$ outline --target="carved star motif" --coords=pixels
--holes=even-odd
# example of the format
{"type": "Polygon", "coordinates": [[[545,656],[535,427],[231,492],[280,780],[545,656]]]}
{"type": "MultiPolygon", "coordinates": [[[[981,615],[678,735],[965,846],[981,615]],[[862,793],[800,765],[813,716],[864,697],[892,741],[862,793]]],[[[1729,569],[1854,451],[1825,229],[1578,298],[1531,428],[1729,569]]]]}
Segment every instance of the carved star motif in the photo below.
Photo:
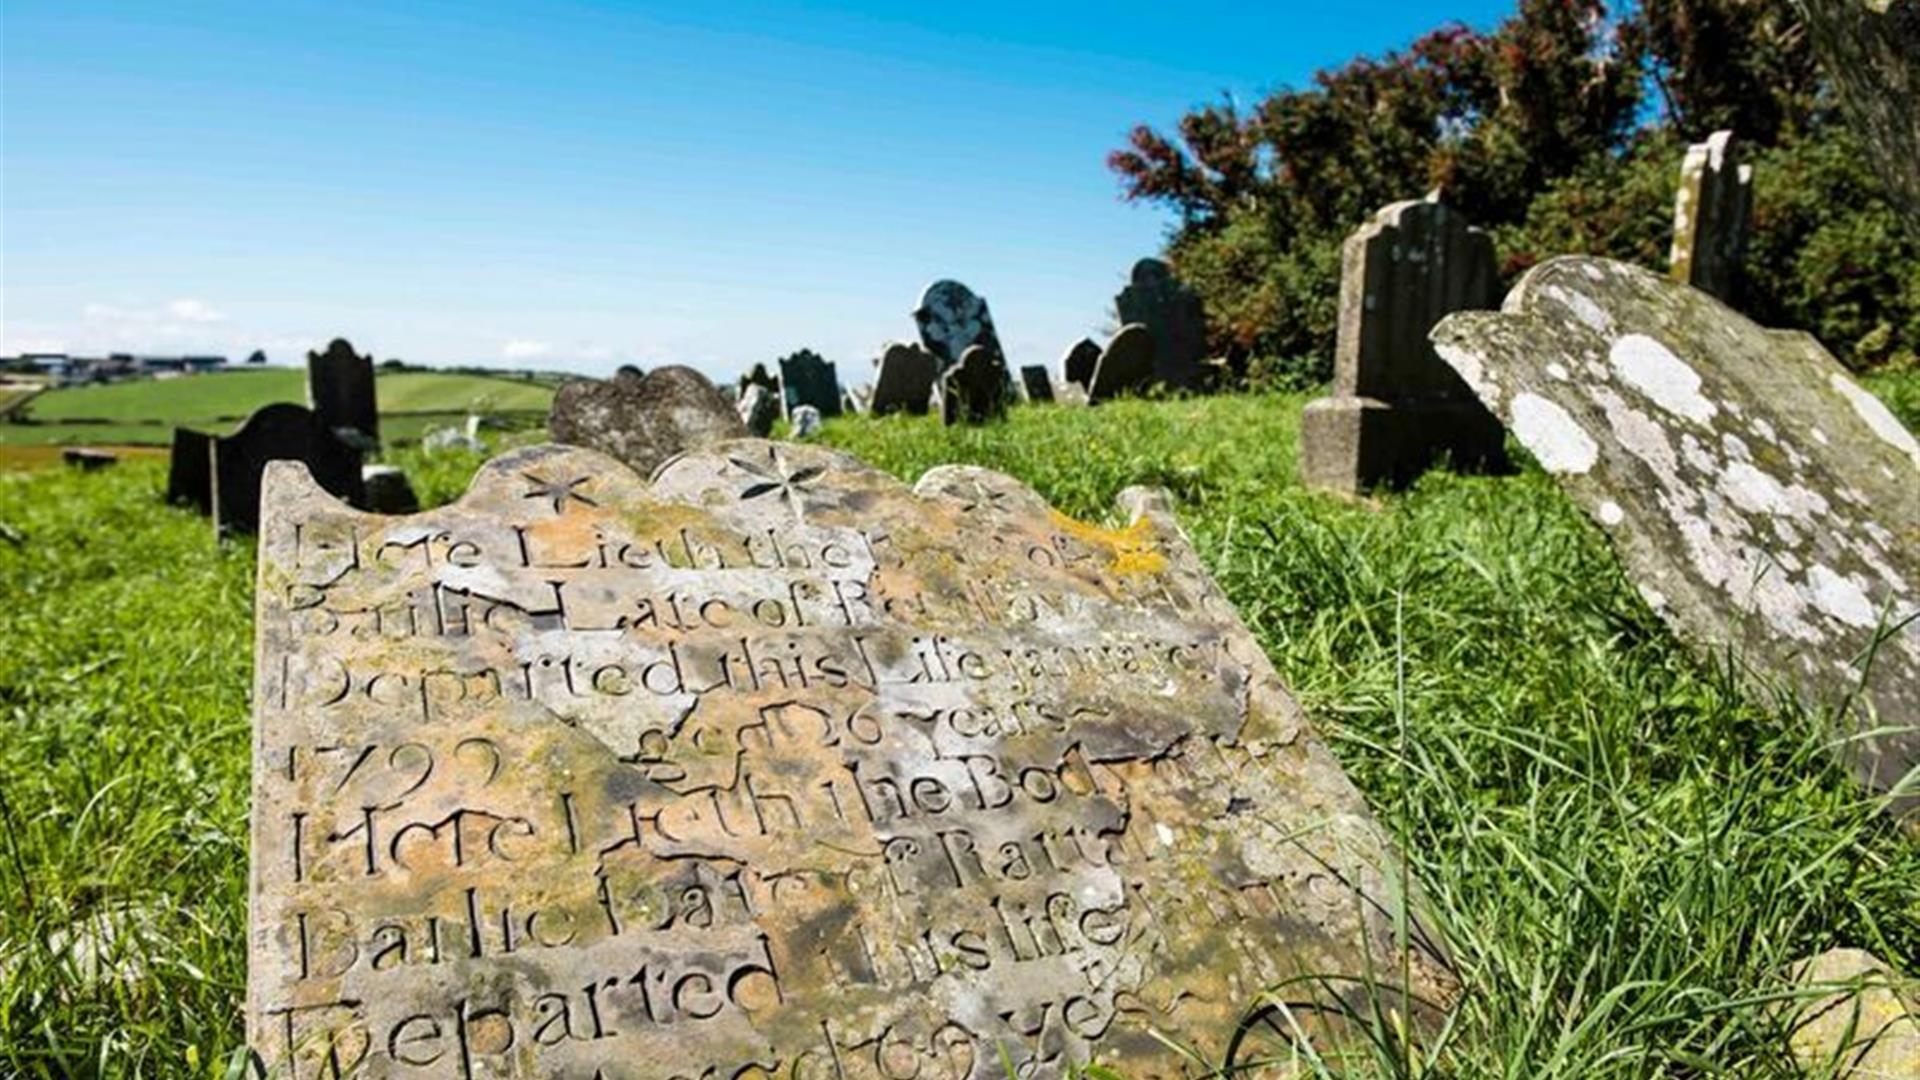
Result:
{"type": "Polygon", "coordinates": [[[825,466],[807,466],[791,471],[776,449],[768,448],[768,463],[762,464],[737,458],[729,458],[731,463],[755,480],[740,491],[739,497],[743,502],[776,492],[793,512],[797,521],[803,521],[803,494],[808,484],[822,476],[827,470],[825,466]]]}
{"type": "Polygon", "coordinates": [[[565,482],[551,480],[529,473],[523,473],[523,478],[534,485],[524,493],[523,498],[549,501],[555,514],[562,513],[565,506],[573,500],[590,507],[598,506],[594,500],[576,490],[590,478],[583,476],[565,482]]]}

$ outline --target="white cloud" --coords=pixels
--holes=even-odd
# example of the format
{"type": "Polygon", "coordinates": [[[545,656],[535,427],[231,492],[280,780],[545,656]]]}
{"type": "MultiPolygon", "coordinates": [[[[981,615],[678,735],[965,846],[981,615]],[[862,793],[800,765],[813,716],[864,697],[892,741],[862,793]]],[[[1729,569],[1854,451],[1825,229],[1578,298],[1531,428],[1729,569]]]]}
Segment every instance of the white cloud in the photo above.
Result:
{"type": "Polygon", "coordinates": [[[166,314],[175,319],[192,323],[212,323],[224,321],[227,316],[202,300],[182,298],[174,300],[166,305],[166,314]]]}
{"type": "Polygon", "coordinates": [[[544,342],[520,339],[506,341],[501,348],[501,353],[504,358],[510,360],[523,360],[548,355],[552,350],[552,346],[544,342]]]}

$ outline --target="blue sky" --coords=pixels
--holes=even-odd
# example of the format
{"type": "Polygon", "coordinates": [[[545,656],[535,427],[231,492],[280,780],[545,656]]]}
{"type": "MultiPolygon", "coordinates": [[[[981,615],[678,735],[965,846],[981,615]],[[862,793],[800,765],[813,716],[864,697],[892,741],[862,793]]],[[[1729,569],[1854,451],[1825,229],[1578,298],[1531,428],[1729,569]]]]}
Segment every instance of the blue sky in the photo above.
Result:
{"type": "Polygon", "coordinates": [[[1132,260],[1157,250],[1169,220],[1159,209],[1124,203],[1103,159],[1138,121],[1168,128],[1186,109],[1229,93],[1246,102],[1353,56],[1402,45],[1448,18],[1486,27],[1510,9],[1512,0],[1360,0],[1307,4],[875,4],[833,11],[793,4],[108,4],[9,0],[4,4],[0,251],[5,263],[1,351],[267,352],[281,364],[339,334],[381,357],[609,372],[620,363],[688,363],[719,376],[808,345],[849,369],[914,331],[909,313],[927,281],[956,276],[984,294],[1015,362],[1051,362],[1077,337],[1100,331],[1132,260]]]}

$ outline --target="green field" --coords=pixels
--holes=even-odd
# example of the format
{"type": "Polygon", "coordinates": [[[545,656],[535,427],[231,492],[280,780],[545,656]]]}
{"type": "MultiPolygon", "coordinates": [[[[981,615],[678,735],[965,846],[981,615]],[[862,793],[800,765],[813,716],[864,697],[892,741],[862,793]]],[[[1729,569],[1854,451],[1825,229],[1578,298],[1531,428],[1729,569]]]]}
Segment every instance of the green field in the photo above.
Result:
{"type": "MultiPolygon", "coordinates": [[[[1797,1076],[1775,1008],[1791,960],[1838,944],[1864,947],[1910,972],[1920,971],[1920,845],[1894,829],[1831,762],[1821,724],[1798,709],[1743,694],[1723,670],[1680,647],[1625,579],[1602,536],[1537,468],[1504,479],[1430,475],[1409,492],[1362,503],[1306,493],[1294,481],[1301,396],[1245,396],[1074,409],[1020,408],[1007,424],[972,430],[904,417],[828,421],[823,437],[908,480],[937,463],[981,463],[1025,479],[1067,514],[1111,521],[1114,495],[1129,484],[1165,485],[1203,557],[1407,855],[1448,936],[1467,991],[1445,1030],[1414,1057],[1343,1075],[1530,1078],[1797,1076]]],[[[144,461],[85,476],[63,469],[0,476],[0,695],[0,969],[0,1075],[223,1077],[238,1060],[245,957],[252,553],[246,543],[215,547],[204,519],[159,504],[162,467],[144,461]]],[[[455,498],[478,461],[397,452],[430,503],[455,498]]],[[[1914,424],[1920,381],[1908,374],[1874,381],[1914,424]]]]}
{"type": "MultiPolygon", "coordinates": [[[[91,443],[96,444],[165,444],[176,425],[224,431],[261,406],[277,402],[305,402],[305,372],[295,368],[265,368],[186,377],[65,388],[45,393],[25,407],[26,424],[0,424],[0,445],[91,443]]],[[[403,440],[417,437],[422,427],[455,423],[467,413],[544,413],[551,400],[553,387],[525,380],[464,373],[407,370],[376,372],[376,391],[381,413],[398,421],[385,437],[403,440]],[[433,420],[407,423],[408,416],[434,416],[433,420]]]]}

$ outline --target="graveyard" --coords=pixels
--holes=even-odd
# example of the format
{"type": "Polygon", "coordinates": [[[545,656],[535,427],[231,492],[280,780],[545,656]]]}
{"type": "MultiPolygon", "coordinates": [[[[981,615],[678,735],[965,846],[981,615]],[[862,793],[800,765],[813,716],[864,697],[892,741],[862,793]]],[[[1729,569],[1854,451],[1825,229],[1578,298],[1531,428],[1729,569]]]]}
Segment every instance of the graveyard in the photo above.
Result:
{"type": "MultiPolygon", "coordinates": [[[[249,1080],[907,1078],[1753,1077],[1920,1080],[1920,135],[1920,7],[1828,2],[1525,0],[1377,53],[1112,137],[1104,161],[1121,199],[1159,212],[1157,240],[1086,235],[1052,203],[1044,246],[994,214],[923,214],[907,246],[889,200],[855,198],[867,148],[845,143],[823,189],[808,155],[766,153],[796,180],[794,198],[751,199],[757,173],[695,184],[642,169],[512,170],[415,201],[378,260],[309,233],[302,256],[243,268],[187,242],[166,283],[226,280],[229,300],[150,299],[140,268],[98,259],[103,301],[76,298],[53,228],[101,189],[56,191],[25,166],[29,228],[0,377],[0,1076],[249,1080]],[[608,226],[672,191],[664,232],[608,226]],[[505,259],[453,219],[499,225],[505,259]]],[[[777,86],[851,93],[767,114],[816,140],[875,106],[951,122],[966,110],[905,104],[775,36],[684,38],[625,9],[557,18],[536,34],[475,18],[452,53],[567,41],[499,99],[640,103],[760,56],[793,59],[777,86]],[[704,61],[620,79],[679,48],[704,61]]],[[[999,109],[1034,147],[1116,107],[1084,54],[1047,52],[1060,71],[993,72],[1037,95],[1070,83],[1086,115],[999,109]]],[[[325,208],[323,183],[281,214],[371,250],[379,215],[325,208]]],[[[497,131],[453,125],[446,141],[407,130],[388,150],[499,145],[497,131]]],[[[953,183],[949,168],[879,138],[899,176],[953,183]]],[[[77,23],[38,9],[16,24],[61,55],[77,23]]],[[[730,134],[755,101],[676,99],[730,134]]],[[[593,136],[510,123],[529,146],[595,148],[593,136]]],[[[30,63],[30,109],[60,115],[56,74],[30,63]]],[[[399,192],[427,159],[337,190],[399,192]]],[[[931,42],[879,21],[860,30],[910,52],[931,42]]],[[[397,40],[451,26],[432,16],[384,27],[397,40]]],[[[1020,23],[973,39],[1001,62],[1020,23]]],[[[417,101],[475,107],[428,77],[417,101]]]]}

